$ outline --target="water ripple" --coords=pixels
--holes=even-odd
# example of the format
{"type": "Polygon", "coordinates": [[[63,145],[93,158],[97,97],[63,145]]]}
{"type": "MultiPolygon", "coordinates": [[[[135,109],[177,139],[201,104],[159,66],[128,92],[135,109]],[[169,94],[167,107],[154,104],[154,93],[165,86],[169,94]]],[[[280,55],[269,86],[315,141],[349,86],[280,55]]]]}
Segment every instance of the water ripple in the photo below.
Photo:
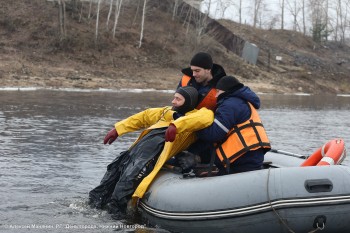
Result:
{"type": "MultiPolygon", "coordinates": [[[[35,223],[76,224],[116,224],[105,211],[94,210],[86,205],[88,192],[100,182],[107,165],[121,152],[127,149],[138,136],[139,132],[131,133],[118,138],[112,145],[103,145],[103,138],[116,121],[149,107],[169,105],[172,94],[164,92],[146,92],[140,93],[120,92],[66,92],[41,90],[34,92],[28,91],[18,91],[0,92],[1,105],[0,110],[0,195],[2,199],[0,210],[5,215],[0,215],[0,221],[5,224],[31,224],[35,223]]],[[[262,95],[262,107],[260,113],[273,147],[277,149],[308,155],[332,138],[342,137],[349,146],[350,140],[350,122],[348,115],[350,104],[346,97],[288,96],[262,95]]],[[[82,230],[73,232],[87,232],[82,230]]],[[[58,230],[52,232],[62,232],[58,230]]]]}

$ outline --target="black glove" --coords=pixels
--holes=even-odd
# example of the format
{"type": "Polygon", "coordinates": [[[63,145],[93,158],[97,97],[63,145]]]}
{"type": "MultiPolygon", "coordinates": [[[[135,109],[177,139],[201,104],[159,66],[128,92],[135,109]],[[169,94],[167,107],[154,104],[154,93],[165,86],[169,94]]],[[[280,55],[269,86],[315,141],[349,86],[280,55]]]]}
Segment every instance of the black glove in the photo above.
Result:
{"type": "Polygon", "coordinates": [[[197,164],[201,162],[201,160],[200,156],[199,156],[187,151],[184,151],[182,152],[176,156],[177,159],[179,164],[183,170],[184,170],[195,167],[197,164]]]}

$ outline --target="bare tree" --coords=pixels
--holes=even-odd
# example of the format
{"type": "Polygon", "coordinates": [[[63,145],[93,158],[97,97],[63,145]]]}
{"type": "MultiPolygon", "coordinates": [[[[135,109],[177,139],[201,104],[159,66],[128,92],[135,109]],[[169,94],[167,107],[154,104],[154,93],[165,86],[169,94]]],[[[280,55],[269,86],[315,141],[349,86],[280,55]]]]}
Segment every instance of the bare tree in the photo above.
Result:
{"type": "Polygon", "coordinates": [[[263,0],[253,0],[253,27],[256,28],[258,21],[260,17],[259,16],[261,9],[261,8],[263,4],[263,0]]]}
{"type": "Polygon", "coordinates": [[[99,18],[100,8],[100,7],[102,0],[98,0],[97,9],[96,22],[95,37],[95,42],[97,42],[98,36],[99,18]]]}
{"type": "MultiPolygon", "coordinates": [[[[187,16],[186,17],[188,18],[186,30],[186,36],[188,34],[191,23],[192,17],[193,8],[191,7],[189,11],[187,16]]],[[[186,21],[186,19],[184,22],[185,25],[186,21]]]]}
{"type": "Polygon", "coordinates": [[[233,5],[232,1],[230,0],[218,0],[217,3],[217,10],[215,11],[219,12],[220,18],[224,18],[225,17],[225,13],[230,6],[233,5]]]}
{"type": "Polygon", "coordinates": [[[296,31],[297,31],[297,28],[299,28],[298,20],[298,16],[301,10],[302,10],[302,5],[301,7],[299,1],[295,0],[291,3],[290,1],[291,0],[287,1],[287,7],[286,7],[291,15],[292,15],[293,19],[293,30],[296,31]]]}
{"type": "Polygon", "coordinates": [[[182,9],[181,10],[181,14],[185,11],[185,13],[186,15],[184,19],[183,26],[185,26],[187,22],[187,19],[189,22],[189,15],[191,14],[192,8],[188,8],[190,9],[186,11],[185,10],[185,4],[184,4],[182,9]]]}
{"type": "Polygon", "coordinates": [[[336,8],[336,12],[337,16],[336,17],[337,21],[336,28],[336,33],[335,31],[337,38],[339,34],[341,44],[344,44],[346,40],[346,32],[347,27],[350,27],[350,23],[348,19],[348,15],[350,6],[350,2],[349,0],[345,2],[342,0],[338,0],[337,3],[336,8]]]}
{"type": "Polygon", "coordinates": [[[116,3],[115,12],[115,19],[113,29],[113,38],[115,38],[116,30],[117,25],[120,14],[122,4],[123,0],[116,0],[115,5],[116,3]]]}
{"type": "Polygon", "coordinates": [[[326,26],[325,30],[326,32],[325,36],[325,40],[328,41],[329,29],[328,30],[329,20],[329,14],[328,16],[329,7],[328,0],[325,0],[324,12],[325,16],[325,28],[326,26]]]}
{"type": "Polygon", "coordinates": [[[239,12],[239,23],[242,24],[242,0],[239,0],[239,8],[238,6],[239,12]]]}
{"type": "Polygon", "coordinates": [[[108,14],[106,24],[107,31],[108,29],[109,22],[113,7],[113,0],[110,0],[110,5],[108,14]]]}
{"type": "Polygon", "coordinates": [[[280,17],[276,15],[277,16],[272,17],[268,25],[267,26],[269,30],[273,30],[271,29],[275,28],[276,24],[280,21],[279,20],[280,17]]]}
{"type": "MultiPolygon", "coordinates": [[[[212,11],[212,0],[207,0],[209,1],[204,1],[204,4],[202,4],[204,15],[205,13],[208,17],[212,11]]],[[[191,3],[189,4],[193,6],[197,9],[199,9],[199,7],[203,1],[203,0],[197,0],[192,1],[188,1],[191,3]]]]}
{"type": "Polygon", "coordinates": [[[280,0],[281,14],[281,28],[283,31],[284,27],[284,18],[285,4],[285,0],[280,0]]]}
{"type": "Polygon", "coordinates": [[[79,15],[79,22],[81,22],[83,16],[83,12],[84,4],[85,3],[81,2],[81,7],[79,15]]]}
{"type": "Polygon", "coordinates": [[[334,34],[334,40],[337,41],[338,41],[338,31],[339,19],[339,15],[338,17],[339,13],[338,14],[339,10],[339,2],[338,0],[335,8],[336,15],[335,19],[334,34]]]}
{"type": "Polygon", "coordinates": [[[175,18],[175,17],[177,14],[178,7],[180,2],[180,0],[174,0],[173,12],[172,17],[173,22],[175,18]]]}
{"type": "Polygon", "coordinates": [[[143,11],[142,16],[141,31],[140,35],[139,46],[137,47],[141,48],[142,44],[142,43],[144,28],[145,17],[146,11],[147,0],[144,0],[143,11]]]}
{"type": "Polygon", "coordinates": [[[310,7],[311,13],[311,18],[312,28],[311,28],[313,40],[316,42],[321,42],[326,37],[328,33],[326,30],[326,26],[328,22],[326,20],[326,16],[324,8],[325,4],[325,0],[309,0],[310,7]]]}
{"type": "Polygon", "coordinates": [[[212,4],[212,0],[209,0],[208,5],[208,9],[207,16],[209,16],[211,9],[212,4]]]}
{"type": "Polygon", "coordinates": [[[139,13],[140,4],[141,0],[138,0],[136,12],[134,18],[132,25],[135,25],[136,23],[137,17],[139,13]]]}
{"type": "Polygon", "coordinates": [[[88,19],[92,18],[91,17],[92,8],[92,4],[93,0],[90,0],[89,6],[88,19]]]}
{"type": "Polygon", "coordinates": [[[65,0],[58,0],[59,19],[60,35],[60,40],[62,40],[66,38],[66,9],[65,0]]]}
{"type": "Polygon", "coordinates": [[[303,25],[303,34],[306,35],[306,12],[305,14],[306,10],[306,5],[305,1],[307,0],[302,0],[302,5],[301,9],[302,9],[303,25]]]}

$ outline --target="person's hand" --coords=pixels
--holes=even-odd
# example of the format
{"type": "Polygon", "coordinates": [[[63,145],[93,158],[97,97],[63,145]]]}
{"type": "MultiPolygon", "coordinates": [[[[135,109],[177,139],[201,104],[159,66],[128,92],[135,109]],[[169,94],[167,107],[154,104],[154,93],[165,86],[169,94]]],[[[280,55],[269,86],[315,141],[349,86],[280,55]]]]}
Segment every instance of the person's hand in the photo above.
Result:
{"type": "Polygon", "coordinates": [[[174,124],[170,124],[167,129],[165,133],[165,141],[168,142],[173,142],[175,140],[177,129],[175,125],[174,124]]]}
{"type": "Polygon", "coordinates": [[[117,138],[119,136],[115,128],[114,128],[108,132],[104,139],[104,144],[108,144],[106,143],[110,144],[114,142],[117,138]]]}
{"type": "Polygon", "coordinates": [[[200,156],[199,156],[187,151],[182,151],[177,157],[178,162],[181,167],[183,170],[187,170],[187,169],[195,167],[197,164],[201,162],[201,160],[200,156]]]}

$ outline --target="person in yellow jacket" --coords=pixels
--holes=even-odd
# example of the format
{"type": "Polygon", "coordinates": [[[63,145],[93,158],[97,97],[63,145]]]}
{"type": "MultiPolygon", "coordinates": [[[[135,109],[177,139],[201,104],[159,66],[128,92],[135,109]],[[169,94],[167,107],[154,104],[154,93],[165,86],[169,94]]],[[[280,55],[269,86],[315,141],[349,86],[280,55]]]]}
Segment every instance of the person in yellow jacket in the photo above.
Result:
{"type": "Polygon", "coordinates": [[[205,128],[212,124],[214,117],[213,111],[203,108],[199,110],[195,109],[198,98],[198,93],[196,89],[192,87],[187,86],[178,88],[175,94],[172,103],[172,107],[169,106],[161,108],[151,108],[131,116],[115,124],[113,129],[109,131],[104,140],[104,144],[111,144],[121,135],[141,129],[145,129],[138,138],[128,150],[121,153],[112,163],[107,166],[107,171],[98,186],[89,192],[89,203],[91,207],[100,208],[107,206],[108,211],[113,214],[115,218],[122,218],[125,213],[128,201],[133,197],[136,200],[142,197],[155,176],[167,160],[185,149],[196,140],[195,131],[205,128]]]}

